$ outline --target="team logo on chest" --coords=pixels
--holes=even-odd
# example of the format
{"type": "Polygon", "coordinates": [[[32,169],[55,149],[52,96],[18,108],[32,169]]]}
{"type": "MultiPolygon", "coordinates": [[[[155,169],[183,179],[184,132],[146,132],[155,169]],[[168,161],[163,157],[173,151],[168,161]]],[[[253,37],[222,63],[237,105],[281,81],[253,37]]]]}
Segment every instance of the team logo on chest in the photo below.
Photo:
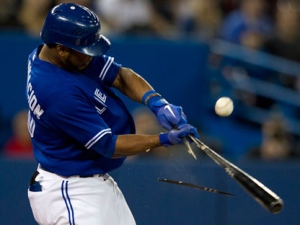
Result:
{"type": "Polygon", "coordinates": [[[107,96],[104,94],[98,89],[96,89],[94,93],[95,99],[100,102],[100,103],[105,104],[107,96]]]}
{"type": "Polygon", "coordinates": [[[97,88],[94,93],[94,97],[96,101],[100,103],[100,104],[104,107],[100,108],[96,106],[95,107],[98,113],[101,114],[105,111],[107,106],[106,107],[105,101],[106,103],[107,96],[104,94],[97,88]]]}

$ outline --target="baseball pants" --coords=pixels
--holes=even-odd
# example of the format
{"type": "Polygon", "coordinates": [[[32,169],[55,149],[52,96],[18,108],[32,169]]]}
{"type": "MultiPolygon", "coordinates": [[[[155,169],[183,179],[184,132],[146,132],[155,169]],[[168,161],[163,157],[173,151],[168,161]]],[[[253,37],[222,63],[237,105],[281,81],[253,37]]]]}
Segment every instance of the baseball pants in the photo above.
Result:
{"type": "Polygon", "coordinates": [[[83,178],[78,176],[64,177],[58,175],[44,170],[39,166],[37,171],[31,182],[28,192],[28,196],[34,217],[38,224],[43,225],[85,225],[89,224],[94,225],[134,225],[136,224],[133,216],[121,191],[112,177],[107,174],[103,175],[95,175],[91,177],[85,177],[83,178]]]}

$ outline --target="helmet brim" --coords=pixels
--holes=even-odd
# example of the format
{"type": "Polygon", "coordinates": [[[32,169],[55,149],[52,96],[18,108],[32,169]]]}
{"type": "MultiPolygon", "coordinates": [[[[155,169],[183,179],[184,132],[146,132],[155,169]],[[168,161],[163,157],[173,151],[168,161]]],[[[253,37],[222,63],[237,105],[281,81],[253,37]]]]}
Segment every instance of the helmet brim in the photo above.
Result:
{"type": "Polygon", "coordinates": [[[106,52],[109,50],[111,44],[110,42],[105,36],[101,35],[100,36],[99,40],[91,45],[87,46],[75,46],[71,49],[73,49],[82,53],[86,55],[93,56],[100,56],[107,53],[106,52]]]}

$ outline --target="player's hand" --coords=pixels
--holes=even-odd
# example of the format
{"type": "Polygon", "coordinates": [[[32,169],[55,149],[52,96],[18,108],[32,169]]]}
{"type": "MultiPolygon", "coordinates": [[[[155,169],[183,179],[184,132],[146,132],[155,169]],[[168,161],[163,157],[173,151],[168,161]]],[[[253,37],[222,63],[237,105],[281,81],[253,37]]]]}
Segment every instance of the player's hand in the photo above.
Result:
{"type": "Polygon", "coordinates": [[[170,130],[173,128],[171,127],[178,127],[184,124],[187,124],[187,119],[182,109],[182,107],[173,105],[174,104],[167,104],[159,109],[156,115],[159,122],[165,129],[170,130]]]}
{"type": "Polygon", "coordinates": [[[196,136],[194,137],[199,137],[199,135],[196,128],[189,124],[183,124],[179,126],[178,125],[178,129],[171,129],[169,132],[160,134],[159,137],[160,141],[164,146],[168,146],[172,145],[179,144],[182,142],[182,138],[186,137],[189,135],[196,136]]]}
{"type": "Polygon", "coordinates": [[[187,124],[187,119],[183,111],[181,106],[177,106],[172,104],[170,104],[163,99],[153,103],[152,105],[149,105],[150,109],[154,112],[161,126],[168,130],[170,130],[174,127],[178,127],[184,124],[187,124]]]}

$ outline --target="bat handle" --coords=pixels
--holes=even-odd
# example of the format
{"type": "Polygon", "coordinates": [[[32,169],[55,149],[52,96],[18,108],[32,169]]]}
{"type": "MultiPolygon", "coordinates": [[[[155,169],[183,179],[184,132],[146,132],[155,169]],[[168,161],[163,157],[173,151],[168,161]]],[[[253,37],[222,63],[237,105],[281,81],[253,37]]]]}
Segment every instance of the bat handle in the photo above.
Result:
{"type": "MultiPolygon", "coordinates": [[[[191,147],[190,142],[186,139],[188,138],[184,137],[182,138],[183,142],[187,148],[188,153],[192,155],[195,160],[197,160],[197,158],[194,152],[191,147]]],[[[175,125],[174,128],[178,129],[175,125]]],[[[191,135],[188,136],[191,137],[191,135]]]]}
{"type": "Polygon", "coordinates": [[[192,155],[193,156],[196,161],[197,159],[197,158],[194,152],[191,147],[190,143],[185,136],[183,139],[183,143],[186,145],[188,153],[192,155]]]}

